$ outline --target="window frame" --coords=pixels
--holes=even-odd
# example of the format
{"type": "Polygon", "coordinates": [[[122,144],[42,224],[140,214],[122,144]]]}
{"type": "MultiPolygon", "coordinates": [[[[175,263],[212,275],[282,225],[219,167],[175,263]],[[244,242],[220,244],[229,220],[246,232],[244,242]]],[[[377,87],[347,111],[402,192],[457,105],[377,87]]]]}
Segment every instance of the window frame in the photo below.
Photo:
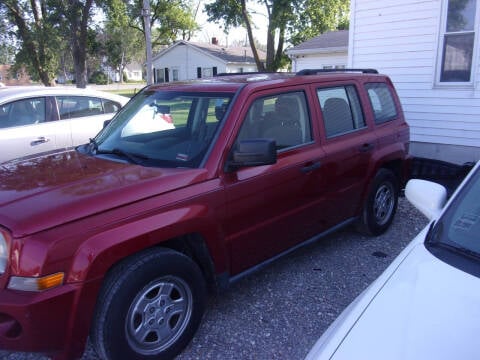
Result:
{"type": "Polygon", "coordinates": [[[441,18],[438,36],[436,69],[434,85],[440,87],[457,87],[470,88],[475,85],[475,77],[477,72],[476,70],[478,66],[479,48],[478,42],[480,41],[480,0],[473,0],[476,2],[473,28],[472,30],[452,31],[447,31],[448,12],[449,2],[451,0],[442,0],[441,18]],[[445,43],[448,36],[463,35],[473,34],[473,44],[470,74],[470,81],[442,81],[442,75],[444,66],[445,48],[445,43]]]}

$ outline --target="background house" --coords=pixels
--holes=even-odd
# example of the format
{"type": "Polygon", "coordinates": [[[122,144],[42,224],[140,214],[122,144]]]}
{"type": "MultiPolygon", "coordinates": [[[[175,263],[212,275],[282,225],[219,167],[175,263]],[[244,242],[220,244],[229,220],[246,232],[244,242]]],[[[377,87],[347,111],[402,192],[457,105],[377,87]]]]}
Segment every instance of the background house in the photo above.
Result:
{"type": "MultiPolygon", "coordinates": [[[[252,54],[250,47],[237,47],[227,48],[220,46],[214,38],[211,44],[205,44],[193,43],[186,41],[179,41],[163,50],[153,58],[154,82],[156,83],[187,80],[213,76],[220,73],[236,73],[257,71],[257,67],[252,54]]],[[[264,53],[259,56],[264,59],[264,53]]]]}
{"type": "Polygon", "coordinates": [[[355,68],[375,68],[391,77],[398,91],[411,131],[411,150],[412,155],[458,163],[480,160],[480,0],[416,0],[392,1],[352,0],[349,37],[348,66],[355,68]]]}
{"type": "Polygon", "coordinates": [[[31,80],[25,69],[23,68],[14,75],[10,73],[11,65],[0,65],[0,83],[10,86],[22,85],[26,85],[31,84],[31,80]]]}
{"type": "Polygon", "coordinates": [[[298,45],[286,51],[292,62],[292,71],[296,72],[303,69],[340,69],[346,67],[348,60],[348,30],[327,32],[298,45]]]}
{"type": "Polygon", "coordinates": [[[140,63],[136,62],[132,62],[132,63],[127,64],[124,70],[124,74],[126,75],[128,81],[141,81],[143,80],[142,71],[142,66],[140,63]]]}

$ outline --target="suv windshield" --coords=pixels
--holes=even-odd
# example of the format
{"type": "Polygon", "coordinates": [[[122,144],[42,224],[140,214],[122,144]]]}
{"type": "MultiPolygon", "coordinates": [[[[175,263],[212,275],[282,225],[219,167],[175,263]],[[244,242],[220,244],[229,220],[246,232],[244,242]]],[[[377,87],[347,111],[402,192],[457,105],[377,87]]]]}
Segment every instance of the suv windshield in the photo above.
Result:
{"type": "Polygon", "coordinates": [[[145,90],[134,97],[128,104],[100,134],[90,144],[89,151],[94,155],[121,161],[126,161],[149,166],[174,167],[199,167],[202,162],[213,139],[219,128],[233,94],[217,93],[196,93],[145,90]]]}
{"type": "MultiPolygon", "coordinates": [[[[449,206],[443,215],[431,230],[428,239],[428,244],[431,251],[452,265],[459,267],[465,267],[472,268],[471,264],[464,264],[455,257],[442,255],[442,251],[435,251],[439,248],[448,252],[458,254],[474,262],[477,273],[479,267],[480,253],[480,171],[477,170],[449,206]]],[[[467,269],[463,270],[471,272],[467,269]]]]}

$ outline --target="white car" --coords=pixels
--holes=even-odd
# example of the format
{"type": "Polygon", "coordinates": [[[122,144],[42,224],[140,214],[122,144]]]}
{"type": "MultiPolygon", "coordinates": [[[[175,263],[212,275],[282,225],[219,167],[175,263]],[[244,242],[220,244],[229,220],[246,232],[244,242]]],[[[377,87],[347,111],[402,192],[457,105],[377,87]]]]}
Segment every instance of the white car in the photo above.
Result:
{"type": "Polygon", "coordinates": [[[129,98],[117,95],[90,89],[81,89],[66,87],[17,86],[0,88],[0,162],[1,162],[36,153],[83,144],[87,142],[101,130],[105,121],[111,119],[118,110],[128,102],[129,98]]]}
{"type": "Polygon", "coordinates": [[[477,341],[480,329],[480,161],[445,206],[446,190],[438,184],[421,180],[410,180],[406,189],[406,198],[432,221],[404,250],[377,280],[354,301],[325,332],[307,355],[307,360],[397,360],[454,359],[469,360],[480,359],[480,348],[477,341]]]}

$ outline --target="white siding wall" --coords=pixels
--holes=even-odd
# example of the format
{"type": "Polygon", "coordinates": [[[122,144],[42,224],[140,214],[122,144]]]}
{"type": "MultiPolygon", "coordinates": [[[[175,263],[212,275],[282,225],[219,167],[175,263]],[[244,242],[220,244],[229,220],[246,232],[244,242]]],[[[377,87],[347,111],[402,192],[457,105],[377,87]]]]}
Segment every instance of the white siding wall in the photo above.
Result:
{"type": "Polygon", "coordinates": [[[227,65],[226,73],[231,73],[250,72],[256,72],[257,70],[257,68],[255,64],[237,64],[231,63],[227,65]]]}
{"type": "Polygon", "coordinates": [[[162,68],[168,68],[170,71],[170,81],[172,81],[172,69],[179,69],[179,80],[189,80],[197,78],[197,67],[206,68],[210,68],[217,67],[217,72],[219,73],[226,72],[226,63],[214,57],[204,53],[190,46],[184,45],[179,45],[172,48],[172,49],[153,61],[153,67],[157,69],[162,68]]]}
{"type": "Polygon", "coordinates": [[[348,60],[347,56],[347,52],[339,53],[325,54],[319,54],[299,55],[293,62],[292,67],[292,71],[296,72],[305,69],[320,69],[326,66],[346,66],[348,60]]]}
{"type": "MultiPolygon", "coordinates": [[[[375,68],[391,77],[398,91],[408,121],[411,127],[411,140],[420,144],[412,149],[432,153],[416,154],[456,162],[480,160],[480,52],[479,39],[480,25],[476,29],[476,48],[474,52],[474,85],[451,86],[436,83],[437,60],[441,53],[440,26],[442,26],[442,7],[447,3],[440,0],[407,0],[403,1],[391,0],[380,1],[376,0],[353,0],[351,7],[351,14],[349,48],[349,67],[358,67],[375,68]],[[452,145],[465,150],[460,156],[457,150],[454,159],[449,156],[452,145]],[[426,144],[431,144],[430,150],[426,144]]],[[[477,7],[480,7],[480,1],[477,0],[477,7]]]]}

